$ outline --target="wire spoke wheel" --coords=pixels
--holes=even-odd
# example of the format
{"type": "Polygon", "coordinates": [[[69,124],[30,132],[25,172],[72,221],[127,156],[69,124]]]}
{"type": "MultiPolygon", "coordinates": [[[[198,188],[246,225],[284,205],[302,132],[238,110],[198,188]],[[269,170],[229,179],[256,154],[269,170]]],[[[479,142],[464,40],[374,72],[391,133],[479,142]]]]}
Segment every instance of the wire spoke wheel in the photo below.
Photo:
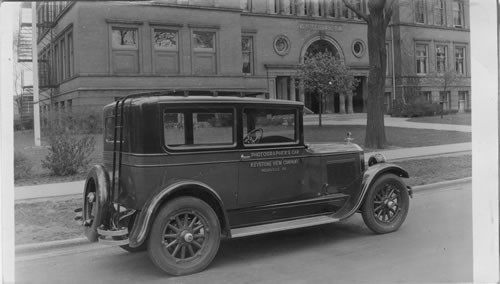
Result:
{"type": "Polygon", "coordinates": [[[204,219],[199,212],[193,211],[188,212],[182,212],[178,213],[168,221],[165,227],[163,236],[164,242],[163,241],[164,248],[168,253],[178,261],[188,260],[192,258],[197,257],[207,243],[207,236],[209,229],[207,222],[204,219]]]}
{"type": "Polygon", "coordinates": [[[183,275],[198,272],[202,270],[208,266],[215,256],[219,248],[221,230],[219,220],[214,210],[208,204],[201,200],[193,197],[186,197],[177,198],[169,201],[162,206],[159,211],[154,220],[148,240],[148,252],[150,257],[155,264],[164,271],[173,275],[183,275]]]}
{"type": "Polygon", "coordinates": [[[379,191],[375,197],[374,204],[374,213],[378,221],[384,223],[389,223],[393,221],[397,216],[400,211],[400,207],[399,202],[401,193],[399,189],[390,184],[385,184],[383,189],[379,191]]]}
{"type": "Polygon", "coordinates": [[[409,208],[409,196],[405,185],[402,181],[401,178],[393,174],[385,174],[377,179],[369,189],[365,197],[365,199],[361,209],[363,219],[368,228],[374,232],[380,234],[396,231],[402,224],[406,218],[409,208]]]}

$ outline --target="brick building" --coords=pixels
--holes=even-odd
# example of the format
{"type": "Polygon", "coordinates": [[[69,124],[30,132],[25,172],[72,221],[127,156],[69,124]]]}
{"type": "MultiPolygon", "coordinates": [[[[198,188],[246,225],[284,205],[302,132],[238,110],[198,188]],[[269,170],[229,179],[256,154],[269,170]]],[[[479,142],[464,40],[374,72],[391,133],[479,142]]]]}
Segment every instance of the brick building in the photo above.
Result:
{"type": "MultiPolygon", "coordinates": [[[[99,107],[129,93],[147,90],[174,89],[188,89],[191,95],[199,94],[198,89],[208,90],[213,95],[255,95],[271,98],[303,101],[310,110],[317,113],[319,104],[316,96],[303,90],[295,77],[297,65],[302,61],[306,53],[328,50],[342,58],[361,83],[352,93],[328,95],[325,112],[366,112],[368,64],[366,24],[342,4],[342,0],[248,0],[234,1],[212,0],[162,0],[143,2],[37,2],[39,68],[41,97],[46,98],[41,104],[42,114],[52,110],[99,107]]],[[[386,101],[388,109],[394,99],[409,95],[408,85],[428,101],[445,101],[445,107],[462,111],[470,108],[470,61],[468,0],[403,1],[399,0],[392,23],[388,29],[386,43],[388,58],[386,101]],[[457,79],[443,92],[443,74],[449,70],[457,70],[457,79]]],[[[362,10],[367,11],[366,0],[353,1],[362,10]]]]}

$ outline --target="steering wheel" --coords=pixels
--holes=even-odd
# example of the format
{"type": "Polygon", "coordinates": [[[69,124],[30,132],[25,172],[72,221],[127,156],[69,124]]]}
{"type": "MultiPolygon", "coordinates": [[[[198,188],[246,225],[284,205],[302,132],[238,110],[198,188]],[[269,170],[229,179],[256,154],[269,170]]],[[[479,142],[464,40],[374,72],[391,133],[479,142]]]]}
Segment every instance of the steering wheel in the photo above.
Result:
{"type": "Polygon", "coordinates": [[[243,140],[244,144],[254,144],[258,143],[263,136],[263,129],[261,128],[256,128],[247,133],[243,140]],[[256,133],[261,132],[258,134],[256,133]]]}

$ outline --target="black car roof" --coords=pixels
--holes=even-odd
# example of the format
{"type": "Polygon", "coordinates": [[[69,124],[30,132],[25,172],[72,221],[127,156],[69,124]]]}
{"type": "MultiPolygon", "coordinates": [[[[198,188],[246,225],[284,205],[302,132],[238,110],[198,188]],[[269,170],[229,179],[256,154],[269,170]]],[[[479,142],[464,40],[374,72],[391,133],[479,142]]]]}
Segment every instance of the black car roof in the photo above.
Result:
{"type": "MultiPolygon", "coordinates": [[[[278,105],[299,106],[303,106],[302,102],[293,101],[285,100],[267,99],[247,97],[213,96],[173,96],[165,95],[143,94],[135,94],[127,101],[132,104],[136,105],[160,103],[190,103],[206,103],[215,104],[219,103],[226,104],[261,104],[278,105]]],[[[112,103],[108,105],[107,104],[106,108],[110,106],[115,105],[115,103],[112,103]]]]}

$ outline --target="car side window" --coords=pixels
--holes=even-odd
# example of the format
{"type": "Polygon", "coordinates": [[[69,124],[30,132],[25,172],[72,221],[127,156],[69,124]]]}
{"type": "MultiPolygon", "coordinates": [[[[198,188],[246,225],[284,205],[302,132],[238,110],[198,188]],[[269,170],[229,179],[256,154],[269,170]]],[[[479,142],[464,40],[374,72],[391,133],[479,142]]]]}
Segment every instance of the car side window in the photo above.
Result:
{"type": "Polygon", "coordinates": [[[235,145],[234,132],[234,113],[233,109],[205,109],[166,109],[163,114],[163,118],[164,140],[167,147],[175,149],[203,147],[211,148],[216,147],[226,147],[230,145],[235,145]]]}
{"type": "Polygon", "coordinates": [[[245,146],[250,146],[256,144],[294,144],[298,142],[298,139],[296,131],[296,123],[297,111],[294,109],[279,109],[257,108],[245,108],[243,111],[243,142],[245,146]]]}

